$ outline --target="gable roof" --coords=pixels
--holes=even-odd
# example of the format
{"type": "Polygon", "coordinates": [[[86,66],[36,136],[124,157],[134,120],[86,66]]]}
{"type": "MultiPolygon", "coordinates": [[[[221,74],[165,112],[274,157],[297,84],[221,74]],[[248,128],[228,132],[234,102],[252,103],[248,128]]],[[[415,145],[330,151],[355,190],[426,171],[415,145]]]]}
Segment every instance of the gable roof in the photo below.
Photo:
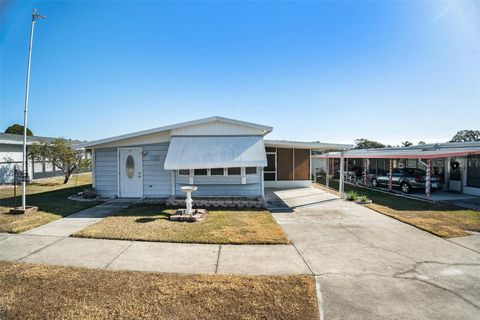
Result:
{"type": "Polygon", "coordinates": [[[112,137],[88,142],[81,146],[86,148],[115,141],[146,135],[159,132],[172,130],[196,125],[219,121],[247,127],[251,127],[262,131],[264,135],[272,131],[272,127],[238,120],[216,116],[180,123],[155,128],[112,137]]]}

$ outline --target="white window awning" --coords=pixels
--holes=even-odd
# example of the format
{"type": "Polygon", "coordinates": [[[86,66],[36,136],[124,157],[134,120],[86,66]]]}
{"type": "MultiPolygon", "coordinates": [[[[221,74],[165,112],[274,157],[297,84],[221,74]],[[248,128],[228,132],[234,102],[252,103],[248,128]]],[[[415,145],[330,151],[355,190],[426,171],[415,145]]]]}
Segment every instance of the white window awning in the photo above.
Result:
{"type": "Polygon", "coordinates": [[[263,167],[267,166],[267,162],[265,148],[263,141],[263,137],[257,136],[173,136],[171,140],[164,165],[164,170],[197,169],[219,168],[236,167],[263,167]]]}

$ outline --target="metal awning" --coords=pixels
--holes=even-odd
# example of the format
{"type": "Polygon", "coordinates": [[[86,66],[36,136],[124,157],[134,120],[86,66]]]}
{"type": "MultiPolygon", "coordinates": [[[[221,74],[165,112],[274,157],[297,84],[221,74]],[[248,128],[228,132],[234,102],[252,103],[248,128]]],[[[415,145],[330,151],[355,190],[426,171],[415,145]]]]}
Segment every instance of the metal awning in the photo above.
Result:
{"type": "Polygon", "coordinates": [[[267,162],[263,137],[258,136],[173,136],[171,140],[164,165],[164,170],[197,169],[240,167],[263,167],[267,166],[267,162]]]}
{"type": "MultiPolygon", "coordinates": [[[[344,158],[375,158],[398,159],[433,159],[449,157],[462,156],[476,155],[480,154],[480,142],[468,142],[464,143],[448,143],[424,146],[420,146],[397,148],[362,149],[349,150],[344,152],[344,158]]],[[[331,153],[313,156],[316,158],[340,158],[341,156],[340,152],[329,152],[331,153]]]]}

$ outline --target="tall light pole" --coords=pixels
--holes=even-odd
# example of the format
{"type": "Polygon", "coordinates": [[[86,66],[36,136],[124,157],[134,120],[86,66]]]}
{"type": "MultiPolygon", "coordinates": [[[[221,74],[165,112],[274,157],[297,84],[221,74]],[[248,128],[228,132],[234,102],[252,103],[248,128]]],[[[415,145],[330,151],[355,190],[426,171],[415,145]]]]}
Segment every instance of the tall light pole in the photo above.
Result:
{"type": "Polygon", "coordinates": [[[26,179],[28,174],[27,157],[27,152],[26,148],[27,144],[27,129],[28,109],[29,91],[30,71],[32,50],[34,29],[35,23],[38,19],[43,19],[46,17],[36,13],[36,9],[33,9],[32,13],[32,17],[30,39],[27,68],[26,91],[25,95],[24,116],[24,122],[23,145],[23,166],[22,189],[22,209],[25,210],[26,208],[26,179]]]}

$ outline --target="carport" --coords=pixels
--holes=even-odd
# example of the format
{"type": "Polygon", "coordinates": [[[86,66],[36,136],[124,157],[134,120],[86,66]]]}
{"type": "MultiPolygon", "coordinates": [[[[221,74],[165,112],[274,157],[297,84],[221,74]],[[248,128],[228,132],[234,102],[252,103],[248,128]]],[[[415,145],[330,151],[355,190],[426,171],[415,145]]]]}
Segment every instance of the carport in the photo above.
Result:
{"type": "Polygon", "coordinates": [[[343,193],[343,184],[353,162],[357,167],[361,165],[361,184],[367,187],[372,173],[377,175],[379,166],[383,161],[382,169],[389,175],[388,190],[392,192],[392,176],[394,168],[405,168],[410,167],[414,164],[417,169],[419,165],[425,168],[426,175],[425,182],[425,195],[428,200],[431,196],[432,162],[441,163],[435,167],[436,171],[443,171],[443,178],[446,191],[455,191],[472,195],[480,195],[480,142],[462,142],[458,143],[450,143],[423,145],[410,147],[396,148],[362,149],[328,153],[314,156],[325,160],[325,168],[327,181],[338,173],[340,184],[340,192],[343,193]],[[459,181],[455,180],[458,176],[459,181]]]}

